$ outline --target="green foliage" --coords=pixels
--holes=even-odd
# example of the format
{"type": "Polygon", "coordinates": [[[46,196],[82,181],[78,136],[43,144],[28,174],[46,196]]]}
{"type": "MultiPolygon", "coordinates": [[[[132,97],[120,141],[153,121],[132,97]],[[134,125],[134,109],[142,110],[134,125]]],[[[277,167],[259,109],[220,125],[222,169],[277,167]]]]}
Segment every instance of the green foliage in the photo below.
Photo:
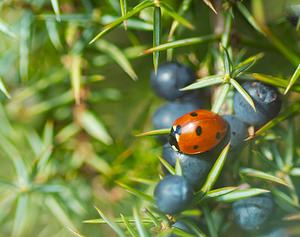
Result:
{"type": "Polygon", "coordinates": [[[0,0],[0,151],[0,235],[17,237],[36,236],[167,236],[174,232],[180,236],[236,236],[240,234],[227,217],[230,205],[234,201],[272,191],[278,209],[276,213],[277,224],[284,225],[296,236],[300,233],[299,226],[300,144],[299,140],[300,82],[299,32],[285,21],[284,0],[218,1],[169,0],[165,1],[152,0],[138,1],[114,0],[98,1],[88,0],[76,1],[40,0],[28,1],[0,0]],[[168,134],[171,129],[152,130],[150,122],[153,111],[162,102],[154,97],[149,85],[150,71],[166,60],[177,60],[194,68],[197,73],[197,82],[180,89],[186,91],[209,88],[212,93],[211,109],[222,114],[232,112],[233,91],[239,92],[254,109],[254,102],[240,84],[247,80],[257,80],[277,87],[282,93],[283,107],[279,115],[250,135],[243,150],[233,154],[228,144],[220,154],[210,158],[216,160],[202,188],[196,194],[190,209],[177,216],[166,216],[156,208],[152,195],[154,186],[162,175],[158,168],[161,164],[173,175],[182,175],[182,170],[177,160],[175,169],[160,157],[161,145],[151,136],[168,134]],[[183,219],[193,234],[171,226],[176,221],[183,219]],[[203,225],[194,224],[193,219],[202,219],[203,225]]]}
{"type": "Polygon", "coordinates": [[[210,191],[214,185],[217,181],[222,171],[222,169],[225,163],[230,147],[230,142],[223,150],[217,159],[214,165],[209,173],[207,177],[207,179],[202,188],[201,191],[205,193],[206,192],[210,191]]]}

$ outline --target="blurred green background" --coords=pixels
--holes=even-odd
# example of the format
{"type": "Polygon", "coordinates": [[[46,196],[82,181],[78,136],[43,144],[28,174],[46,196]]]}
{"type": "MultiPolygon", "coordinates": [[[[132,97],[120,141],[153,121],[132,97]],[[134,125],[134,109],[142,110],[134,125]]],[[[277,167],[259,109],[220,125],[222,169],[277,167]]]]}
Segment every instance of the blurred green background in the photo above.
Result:
{"type": "MultiPolygon", "coordinates": [[[[142,55],[143,50],[152,46],[152,10],[148,9],[129,20],[127,32],[122,25],[91,45],[89,42],[105,25],[121,15],[119,0],[98,1],[90,0],[59,1],[35,0],[29,1],[0,0],[0,88],[4,92],[0,94],[0,230],[0,236],[73,236],[66,226],[90,236],[113,236],[111,230],[104,225],[81,224],[83,220],[94,218],[98,215],[93,206],[98,206],[110,216],[131,213],[131,209],[140,201],[116,185],[115,181],[127,182],[135,178],[158,180],[159,163],[156,157],[160,154],[160,144],[153,138],[135,138],[134,134],[151,129],[151,116],[155,110],[163,101],[156,97],[149,86],[149,76],[153,67],[151,55],[142,55]],[[132,79],[135,73],[138,80],[132,79]]],[[[251,55],[263,51],[265,55],[264,59],[256,64],[252,71],[285,77],[293,72],[294,66],[278,53],[267,39],[255,32],[243,18],[237,13],[234,20],[236,41],[236,48],[247,49],[246,55],[251,55]]],[[[257,2],[263,3],[267,23],[278,37],[291,48],[299,48],[299,41],[295,43],[295,38],[299,38],[299,34],[286,20],[286,7],[291,1],[277,0],[269,1],[243,1],[248,8],[259,15],[255,8],[257,2]]],[[[177,30],[175,38],[185,38],[213,33],[215,14],[201,1],[192,1],[192,6],[184,16],[196,27],[192,31],[181,26],[177,30]]],[[[173,53],[173,58],[192,67],[197,72],[207,67],[214,43],[177,48],[173,53]]],[[[162,24],[162,42],[166,42],[172,19],[163,13],[162,24]]],[[[167,2],[177,10],[181,1],[171,0],[167,2]]],[[[139,2],[129,0],[127,5],[129,10],[139,2]]],[[[161,53],[160,62],[166,61],[166,53],[161,53]]]]}

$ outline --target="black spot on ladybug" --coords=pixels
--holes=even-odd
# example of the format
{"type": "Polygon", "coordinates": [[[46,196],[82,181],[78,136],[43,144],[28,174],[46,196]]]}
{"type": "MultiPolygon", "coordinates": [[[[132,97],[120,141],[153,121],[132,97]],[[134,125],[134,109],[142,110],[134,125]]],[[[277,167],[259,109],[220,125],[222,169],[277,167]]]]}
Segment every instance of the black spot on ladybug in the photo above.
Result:
{"type": "Polygon", "coordinates": [[[198,145],[194,145],[193,148],[194,150],[195,148],[195,150],[199,148],[199,146],[198,145]]]}
{"type": "Polygon", "coordinates": [[[193,112],[189,114],[193,117],[196,117],[198,114],[195,112],[193,112]]]}
{"type": "Polygon", "coordinates": [[[176,134],[181,135],[182,130],[180,125],[177,125],[175,133],[178,133],[176,134]]]}
{"type": "Polygon", "coordinates": [[[196,132],[197,136],[200,136],[202,132],[202,130],[201,126],[199,126],[196,128],[196,132]]]}
{"type": "Polygon", "coordinates": [[[221,136],[220,132],[217,132],[216,134],[216,138],[218,141],[221,137],[221,136]]]}

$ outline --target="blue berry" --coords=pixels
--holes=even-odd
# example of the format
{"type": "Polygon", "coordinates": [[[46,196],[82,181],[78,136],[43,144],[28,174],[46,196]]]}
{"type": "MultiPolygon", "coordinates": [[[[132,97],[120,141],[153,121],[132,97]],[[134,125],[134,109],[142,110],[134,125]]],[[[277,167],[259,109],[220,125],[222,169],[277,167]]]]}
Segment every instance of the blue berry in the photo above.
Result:
{"type": "Polygon", "coordinates": [[[200,188],[203,184],[205,181],[210,169],[212,165],[209,161],[210,160],[207,154],[195,155],[190,155],[184,154],[174,150],[170,145],[169,143],[168,143],[163,146],[163,151],[162,155],[163,157],[171,166],[175,167],[176,161],[178,159],[179,159],[183,173],[183,175],[190,184],[196,189],[200,188]]]}
{"type": "Polygon", "coordinates": [[[162,64],[158,67],[157,74],[153,72],[151,74],[151,85],[153,89],[157,95],[168,100],[173,101],[183,96],[189,92],[180,91],[178,90],[194,82],[196,78],[193,71],[189,68],[183,65],[176,62],[170,62],[168,63],[162,64]]]}
{"type": "Polygon", "coordinates": [[[181,102],[177,101],[179,102],[170,102],[165,104],[158,108],[154,114],[152,119],[153,125],[155,129],[170,128],[175,120],[185,114],[189,112],[194,110],[199,109],[199,107],[196,103],[186,102],[181,102]]]}
{"type": "MultiPolygon", "coordinates": [[[[199,109],[199,104],[190,102],[182,102],[179,101],[175,102],[170,102],[163,105],[156,110],[152,118],[152,122],[154,129],[172,128],[171,127],[172,125],[175,120],[179,117],[189,112],[194,110],[199,109]]],[[[164,136],[160,136],[160,140],[164,143],[168,141],[168,135],[164,136]]]]}
{"type": "Polygon", "coordinates": [[[292,26],[296,27],[298,23],[299,19],[299,12],[298,10],[300,5],[298,4],[288,4],[286,10],[286,18],[290,23],[292,26]]]}
{"type": "Polygon", "coordinates": [[[197,108],[203,108],[204,102],[209,96],[206,94],[208,93],[203,90],[199,91],[200,90],[195,91],[191,91],[187,94],[182,97],[178,100],[176,100],[182,103],[190,103],[195,105],[199,107],[197,108]]]}
{"type": "Polygon", "coordinates": [[[246,124],[235,116],[233,115],[226,115],[222,117],[227,121],[230,126],[230,137],[231,145],[233,149],[240,147],[244,142],[248,135],[248,129],[247,124],[246,124]]]}
{"type": "Polygon", "coordinates": [[[299,19],[299,17],[297,15],[291,14],[287,16],[287,20],[289,21],[292,26],[296,27],[298,23],[299,19]]]}
{"type": "Polygon", "coordinates": [[[254,126],[260,126],[277,116],[280,111],[281,106],[281,102],[280,95],[277,89],[274,87],[264,84],[260,82],[246,82],[241,85],[248,93],[251,97],[254,102],[256,109],[256,113],[253,109],[242,96],[240,93],[236,92],[234,99],[234,108],[237,119],[238,118],[244,122],[254,126]]]}
{"type": "Polygon", "coordinates": [[[192,200],[193,196],[193,189],[189,182],[185,178],[181,176],[174,175],[174,176],[170,175],[165,177],[159,182],[154,191],[154,197],[157,205],[159,209],[163,212],[167,214],[176,214],[186,209],[192,200]]]}
{"type": "Polygon", "coordinates": [[[271,195],[267,194],[256,196],[245,199],[239,200],[233,203],[233,212],[235,221],[240,228],[247,231],[254,231],[259,229],[265,226],[271,215],[273,211],[274,207],[274,203],[271,195]]]}

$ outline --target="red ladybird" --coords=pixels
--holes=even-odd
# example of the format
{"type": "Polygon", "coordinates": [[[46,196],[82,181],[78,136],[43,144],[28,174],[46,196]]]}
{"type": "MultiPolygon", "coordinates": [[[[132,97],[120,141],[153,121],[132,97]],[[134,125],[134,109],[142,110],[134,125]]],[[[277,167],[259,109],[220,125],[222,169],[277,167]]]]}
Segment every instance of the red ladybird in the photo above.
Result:
{"type": "Polygon", "coordinates": [[[191,112],[184,115],[176,120],[173,124],[169,138],[170,145],[176,150],[186,154],[196,154],[205,152],[210,150],[219,144],[226,135],[228,130],[228,125],[226,121],[221,117],[217,114],[207,110],[196,110],[191,112]]]}

